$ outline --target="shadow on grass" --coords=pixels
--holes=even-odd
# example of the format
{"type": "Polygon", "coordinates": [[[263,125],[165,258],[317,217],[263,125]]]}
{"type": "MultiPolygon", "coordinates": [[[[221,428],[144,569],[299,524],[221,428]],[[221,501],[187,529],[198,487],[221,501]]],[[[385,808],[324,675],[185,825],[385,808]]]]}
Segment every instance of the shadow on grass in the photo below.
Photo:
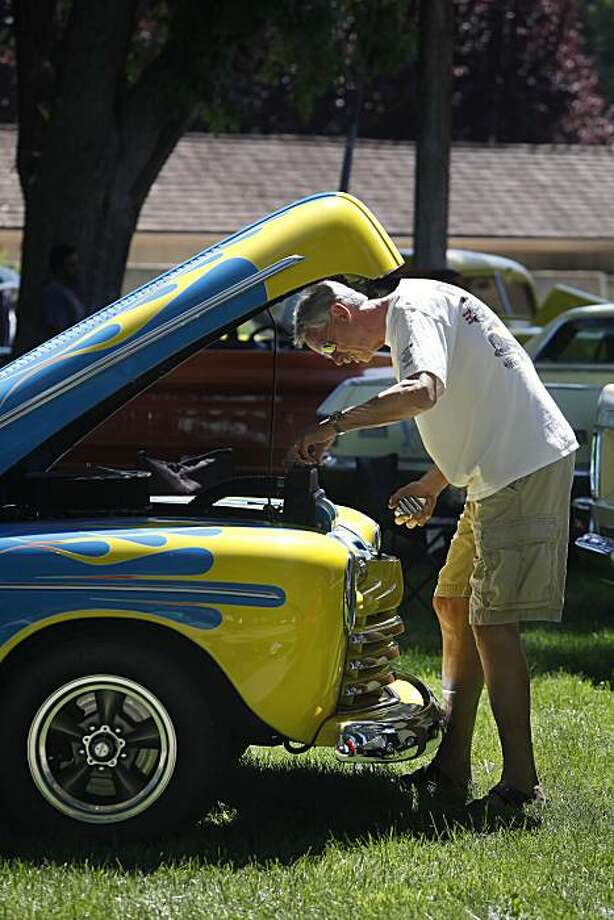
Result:
{"type": "MultiPolygon", "coordinates": [[[[564,613],[561,624],[537,623],[523,626],[523,638],[532,675],[561,672],[581,675],[596,683],[612,681],[612,663],[614,656],[614,568],[611,582],[601,573],[572,555],[570,560],[564,613]]],[[[419,563],[406,568],[406,595],[402,610],[407,629],[402,644],[407,662],[416,670],[430,669],[439,665],[440,647],[439,631],[434,614],[427,609],[435,585],[436,569],[419,563]],[[416,586],[423,584],[417,597],[416,586]]]]}
{"type": "Polygon", "coordinates": [[[611,682],[613,677],[612,666],[614,659],[614,633],[605,629],[586,634],[579,634],[567,631],[563,627],[555,633],[552,627],[539,629],[533,627],[524,634],[524,642],[527,653],[531,675],[558,672],[580,675],[597,684],[611,682]]]}
{"type": "MultiPolygon", "coordinates": [[[[230,776],[220,802],[198,825],[182,835],[127,844],[118,840],[105,844],[88,841],[83,833],[73,838],[18,836],[0,828],[0,856],[37,865],[99,866],[122,871],[149,872],[191,859],[195,864],[238,867],[248,865],[289,864],[306,855],[319,856],[328,845],[359,846],[401,835],[444,843],[455,838],[459,828],[467,827],[467,815],[458,815],[456,824],[445,815],[417,809],[410,794],[401,787],[395,772],[374,768],[344,771],[328,766],[326,760],[284,761],[264,766],[248,756],[230,776]]],[[[607,633],[612,614],[611,587],[602,584],[596,576],[574,563],[570,571],[566,612],[561,626],[528,626],[524,634],[533,673],[547,673],[562,670],[598,681],[609,678],[613,635],[607,633]]],[[[403,605],[408,631],[404,644],[406,664],[420,673],[439,666],[440,639],[434,615],[410,602],[403,605]]]]}
{"type": "Polygon", "coordinates": [[[291,864],[304,855],[319,856],[330,843],[361,846],[400,835],[445,842],[453,838],[467,821],[468,813],[457,814],[458,825],[445,815],[417,809],[411,794],[400,786],[397,774],[373,768],[345,772],[327,767],[326,761],[304,763],[288,762],[263,766],[247,756],[234,772],[220,802],[199,824],[183,834],[135,843],[124,843],[120,840],[104,843],[86,838],[86,832],[74,837],[17,836],[0,831],[0,857],[37,865],[106,867],[126,871],[153,872],[159,867],[192,861],[198,864],[238,868],[247,865],[291,864]]]}

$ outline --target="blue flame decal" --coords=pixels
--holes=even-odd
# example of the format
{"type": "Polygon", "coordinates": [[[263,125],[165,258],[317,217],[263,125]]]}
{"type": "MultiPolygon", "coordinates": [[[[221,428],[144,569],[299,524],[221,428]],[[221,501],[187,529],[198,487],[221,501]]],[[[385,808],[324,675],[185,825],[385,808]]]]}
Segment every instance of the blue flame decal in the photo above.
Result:
{"type": "Polygon", "coordinates": [[[117,322],[107,327],[97,330],[89,336],[80,340],[79,345],[80,349],[87,348],[107,343],[118,335],[121,331],[121,327],[117,322]]]}
{"type": "Polygon", "coordinates": [[[0,644],[26,627],[55,615],[85,614],[108,611],[155,616],[197,629],[215,629],[222,623],[221,605],[277,609],[286,603],[285,591],[277,585],[242,582],[211,581],[203,577],[214,564],[214,552],[195,542],[220,535],[221,528],[193,526],[155,531],[145,529],[43,534],[0,539],[0,644]]]}
{"type": "Polygon", "coordinates": [[[86,580],[102,577],[107,578],[115,576],[143,578],[155,576],[171,579],[178,577],[203,575],[210,569],[213,562],[213,555],[209,550],[199,547],[190,547],[166,550],[120,561],[111,561],[104,565],[104,572],[95,572],[85,563],[86,558],[104,560],[105,555],[111,555],[111,549],[108,543],[92,541],[87,543],[70,541],[65,544],[32,544],[16,547],[12,554],[15,558],[12,569],[5,571],[2,565],[2,583],[7,584],[32,580],[39,583],[44,579],[86,580]]]}

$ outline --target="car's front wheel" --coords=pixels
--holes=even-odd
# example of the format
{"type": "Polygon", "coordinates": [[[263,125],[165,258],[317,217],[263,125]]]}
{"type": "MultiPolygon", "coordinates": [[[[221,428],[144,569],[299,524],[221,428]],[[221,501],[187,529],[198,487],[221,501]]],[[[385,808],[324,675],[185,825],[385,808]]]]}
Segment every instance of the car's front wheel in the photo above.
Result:
{"type": "Polygon", "coordinates": [[[184,822],[204,808],[233,758],[233,738],[222,719],[213,717],[213,707],[223,713],[223,700],[216,700],[207,679],[210,670],[161,654],[159,643],[140,642],[133,645],[105,639],[73,642],[53,650],[41,661],[34,659],[4,687],[0,704],[0,722],[8,742],[0,759],[0,795],[4,809],[25,826],[79,826],[97,835],[158,833],[184,822]]]}

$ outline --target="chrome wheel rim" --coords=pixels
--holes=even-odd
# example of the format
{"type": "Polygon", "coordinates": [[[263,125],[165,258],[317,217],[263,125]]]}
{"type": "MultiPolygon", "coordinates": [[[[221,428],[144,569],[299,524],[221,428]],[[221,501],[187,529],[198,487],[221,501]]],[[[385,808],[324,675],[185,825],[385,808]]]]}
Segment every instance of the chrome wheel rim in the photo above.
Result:
{"type": "Polygon", "coordinates": [[[27,753],[29,768],[37,789],[57,811],[81,822],[100,824],[120,823],[143,812],[157,800],[168,784],[175,769],[177,744],[173,724],[165,707],[151,691],[129,679],[112,675],[94,675],[74,680],[60,687],[44,701],[33,720],[28,734],[27,753]]]}

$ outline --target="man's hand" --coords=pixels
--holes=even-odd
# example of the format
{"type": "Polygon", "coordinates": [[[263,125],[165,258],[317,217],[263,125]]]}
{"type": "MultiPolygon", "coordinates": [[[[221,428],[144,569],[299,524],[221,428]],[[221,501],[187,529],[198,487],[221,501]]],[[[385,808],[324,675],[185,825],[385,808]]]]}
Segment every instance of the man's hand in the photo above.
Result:
{"type": "Polygon", "coordinates": [[[406,525],[409,529],[419,526],[424,526],[433,515],[436,503],[439,493],[429,483],[422,480],[418,480],[400,488],[390,496],[388,503],[388,507],[392,509],[396,508],[401,498],[411,496],[423,499],[425,503],[423,510],[415,515],[395,515],[395,523],[399,525],[406,525]]]}
{"type": "Polygon", "coordinates": [[[312,426],[305,430],[294,445],[290,452],[290,459],[296,457],[302,462],[306,464],[315,464],[319,463],[323,454],[334,442],[338,434],[330,423],[325,421],[317,425],[312,426]]]}

